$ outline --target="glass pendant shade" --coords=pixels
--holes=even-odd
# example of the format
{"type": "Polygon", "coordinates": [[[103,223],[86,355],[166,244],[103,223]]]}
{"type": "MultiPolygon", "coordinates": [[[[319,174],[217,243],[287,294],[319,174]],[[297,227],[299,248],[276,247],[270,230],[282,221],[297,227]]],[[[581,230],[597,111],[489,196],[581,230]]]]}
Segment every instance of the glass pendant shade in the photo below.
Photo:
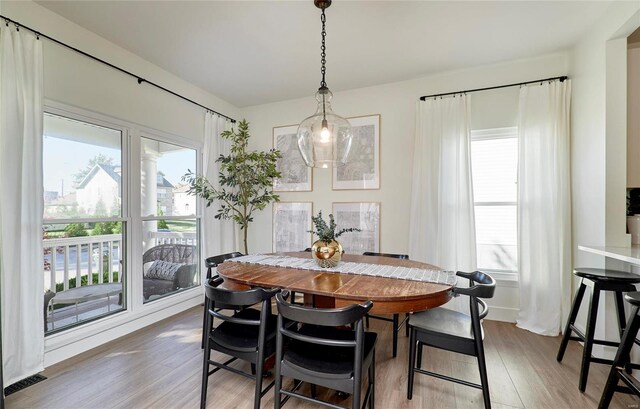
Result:
{"type": "Polygon", "coordinates": [[[298,147],[305,162],[308,167],[327,168],[346,163],[352,143],[352,127],[346,119],[336,114],[332,111],[330,102],[333,94],[326,88],[322,88],[315,94],[318,105],[316,112],[311,116],[305,119],[300,123],[297,134],[298,147]]]}

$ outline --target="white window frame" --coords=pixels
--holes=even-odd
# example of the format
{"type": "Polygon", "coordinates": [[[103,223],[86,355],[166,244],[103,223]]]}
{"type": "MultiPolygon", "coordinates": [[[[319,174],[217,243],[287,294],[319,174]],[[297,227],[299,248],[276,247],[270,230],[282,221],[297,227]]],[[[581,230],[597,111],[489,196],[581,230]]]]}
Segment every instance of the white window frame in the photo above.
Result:
{"type": "MultiPolygon", "coordinates": [[[[471,130],[471,141],[491,140],[502,139],[518,139],[518,127],[503,127],[501,128],[494,128],[475,130],[471,130]]],[[[490,273],[496,280],[510,282],[517,282],[519,279],[519,274],[517,270],[495,269],[488,269],[478,266],[478,268],[490,273]]],[[[516,210],[518,207],[517,199],[515,202],[491,201],[475,201],[474,197],[474,209],[478,206],[489,206],[493,207],[502,206],[516,206],[516,210]]]]}
{"type": "MultiPolygon", "coordinates": [[[[122,183],[122,213],[120,218],[113,218],[125,222],[126,233],[124,237],[125,261],[126,310],[57,332],[45,336],[45,367],[49,366],[186,310],[202,303],[202,290],[201,285],[169,295],[151,303],[142,304],[142,275],[134,272],[142,272],[142,233],[140,195],[131,192],[140,192],[140,137],[144,135],[152,135],[166,142],[192,148],[196,150],[198,172],[202,165],[202,143],[189,139],[56,101],[45,99],[44,111],[50,113],[123,131],[123,140],[122,145],[123,155],[121,167],[123,175],[130,175],[122,183]]],[[[197,212],[193,218],[201,219],[202,199],[198,198],[196,202],[197,212]]],[[[202,244],[201,228],[198,237],[202,244]]]]}
{"type": "MultiPolygon", "coordinates": [[[[185,216],[169,216],[165,215],[145,216],[141,214],[141,204],[138,199],[135,209],[134,225],[139,227],[138,234],[138,238],[133,246],[138,255],[137,260],[140,264],[136,272],[143,272],[143,267],[142,259],[143,251],[142,247],[143,237],[143,223],[148,221],[169,220],[196,220],[196,235],[198,239],[197,254],[198,265],[197,265],[199,281],[193,288],[201,287],[202,279],[201,257],[202,251],[201,206],[202,199],[196,199],[196,210],[193,215],[185,216]]],[[[138,172],[135,180],[139,185],[137,191],[141,193],[141,146],[142,138],[148,139],[181,147],[194,150],[196,155],[196,174],[201,174],[202,166],[202,151],[201,146],[193,141],[175,136],[164,132],[147,128],[141,128],[138,133],[135,145],[138,153],[135,157],[137,162],[138,172]]],[[[153,304],[164,299],[192,289],[192,288],[161,297],[155,300],[143,302],[143,295],[142,280],[134,280],[140,283],[138,295],[141,306],[153,304]]],[[[135,197],[140,200],[140,195],[135,197]]]]}

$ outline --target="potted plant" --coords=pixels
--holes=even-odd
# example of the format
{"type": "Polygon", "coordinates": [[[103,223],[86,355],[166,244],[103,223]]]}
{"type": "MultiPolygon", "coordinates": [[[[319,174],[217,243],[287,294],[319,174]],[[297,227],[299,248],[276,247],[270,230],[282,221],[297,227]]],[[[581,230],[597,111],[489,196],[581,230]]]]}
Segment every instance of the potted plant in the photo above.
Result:
{"type": "Polygon", "coordinates": [[[218,219],[232,219],[239,225],[243,233],[244,253],[248,255],[248,247],[247,243],[249,223],[253,221],[253,212],[264,209],[269,203],[279,201],[279,196],[273,193],[273,179],[281,176],[276,167],[276,161],[282,156],[278,150],[272,149],[267,152],[259,151],[248,151],[249,125],[245,119],[238,123],[238,131],[231,130],[222,132],[221,137],[231,140],[231,149],[229,155],[220,155],[216,162],[220,163],[219,182],[220,188],[215,188],[203,175],[195,175],[191,170],[181,179],[190,185],[189,194],[196,195],[204,199],[208,208],[215,201],[219,201],[220,207],[214,218],[218,219]]]}
{"type": "Polygon", "coordinates": [[[322,211],[320,211],[317,216],[311,218],[316,229],[309,232],[318,236],[319,239],[313,243],[312,250],[312,255],[317,264],[321,267],[326,268],[335,267],[341,261],[341,257],[343,253],[343,249],[341,245],[336,239],[345,233],[349,232],[362,231],[357,228],[342,228],[336,232],[336,225],[333,214],[329,214],[329,224],[327,224],[322,217],[322,211]]]}

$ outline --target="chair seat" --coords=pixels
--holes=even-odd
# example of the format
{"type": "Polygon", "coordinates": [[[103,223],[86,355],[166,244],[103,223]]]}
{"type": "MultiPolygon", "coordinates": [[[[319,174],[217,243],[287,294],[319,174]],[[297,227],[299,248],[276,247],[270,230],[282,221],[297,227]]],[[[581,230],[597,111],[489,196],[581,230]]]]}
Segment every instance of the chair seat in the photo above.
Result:
{"type": "Polygon", "coordinates": [[[596,281],[600,280],[607,281],[617,281],[627,283],[640,283],[640,275],[635,274],[623,271],[607,269],[589,268],[576,268],[574,274],[577,276],[596,281]]]}
{"type": "MultiPolygon", "coordinates": [[[[238,324],[225,321],[220,324],[211,332],[210,339],[217,344],[222,346],[230,350],[241,352],[253,352],[257,350],[258,346],[258,342],[259,326],[251,326],[238,324]]],[[[277,318],[274,314],[267,318],[266,331],[266,344],[275,343],[275,338],[277,326],[277,318]]],[[[233,315],[239,318],[251,320],[260,320],[260,311],[251,308],[247,308],[233,315]]]]}
{"type": "MultiPolygon", "coordinates": [[[[348,379],[353,377],[354,347],[327,346],[308,343],[292,339],[283,357],[284,365],[291,365],[294,369],[312,376],[348,379]]],[[[321,338],[325,337],[334,339],[349,340],[354,340],[355,335],[354,331],[322,326],[304,325],[298,332],[305,335],[321,338]]],[[[377,338],[377,334],[372,332],[364,332],[364,363],[370,360],[377,338]]]]}
{"type": "MultiPolygon", "coordinates": [[[[470,339],[474,339],[472,326],[471,317],[463,313],[444,308],[436,308],[412,314],[409,319],[409,325],[423,330],[470,339]]],[[[484,332],[482,336],[484,339],[484,332]]]]}

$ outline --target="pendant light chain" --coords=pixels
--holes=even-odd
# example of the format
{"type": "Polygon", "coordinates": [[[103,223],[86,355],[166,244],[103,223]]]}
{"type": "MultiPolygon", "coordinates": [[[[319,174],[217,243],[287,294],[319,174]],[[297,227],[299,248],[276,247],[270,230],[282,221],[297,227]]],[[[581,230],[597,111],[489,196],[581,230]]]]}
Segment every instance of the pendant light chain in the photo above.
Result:
{"type": "Polygon", "coordinates": [[[326,38],[326,32],[325,25],[326,21],[325,10],[326,9],[322,8],[321,18],[322,26],[322,31],[321,54],[321,71],[322,77],[321,84],[321,88],[326,88],[327,86],[325,79],[326,69],[326,46],[325,42],[326,38]]]}

